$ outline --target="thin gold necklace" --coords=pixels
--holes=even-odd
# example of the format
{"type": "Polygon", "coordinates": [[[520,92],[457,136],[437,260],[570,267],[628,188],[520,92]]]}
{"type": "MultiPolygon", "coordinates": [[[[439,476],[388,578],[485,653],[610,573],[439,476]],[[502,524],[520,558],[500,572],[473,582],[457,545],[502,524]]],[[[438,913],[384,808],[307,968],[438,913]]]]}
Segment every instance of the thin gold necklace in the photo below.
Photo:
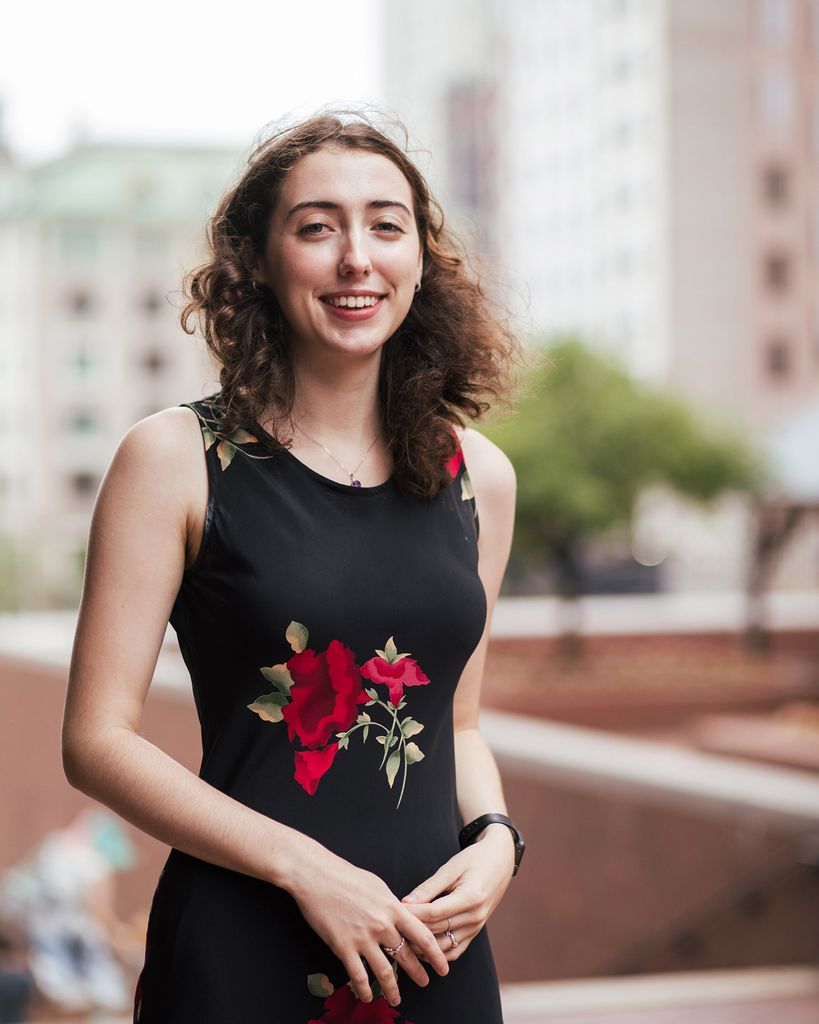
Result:
{"type": "Polygon", "coordinates": [[[362,487],[361,480],[356,479],[355,473],[363,462],[369,452],[381,436],[383,431],[379,431],[375,438],[368,448],[355,468],[352,472],[341,462],[337,459],[329,449],[323,444],[309,435],[300,424],[298,427],[307,438],[324,449],[336,463],[350,478],[352,487],[362,487]]]}

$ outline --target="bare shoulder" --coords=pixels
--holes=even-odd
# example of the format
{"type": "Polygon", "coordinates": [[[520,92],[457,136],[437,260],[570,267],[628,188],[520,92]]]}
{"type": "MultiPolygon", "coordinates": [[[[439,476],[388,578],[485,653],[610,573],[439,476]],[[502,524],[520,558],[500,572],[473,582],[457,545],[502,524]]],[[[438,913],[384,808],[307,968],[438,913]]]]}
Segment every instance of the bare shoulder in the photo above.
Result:
{"type": "Polygon", "coordinates": [[[202,446],[201,427],[196,413],[190,408],[170,407],[152,414],[134,423],[127,431],[120,442],[119,449],[132,459],[146,459],[154,463],[166,461],[179,464],[186,461],[185,456],[202,446]]]}
{"type": "Polygon", "coordinates": [[[459,432],[465,462],[477,496],[478,491],[491,500],[503,500],[503,496],[514,495],[516,487],[516,474],[512,462],[502,449],[477,429],[468,427],[459,432]]]}
{"type": "Polygon", "coordinates": [[[207,481],[201,429],[197,415],[191,408],[170,406],[136,422],[124,434],[117,447],[104,477],[97,500],[97,506],[116,506],[128,518],[137,515],[163,516],[169,522],[175,523],[189,546],[191,531],[199,517],[199,508],[207,503],[207,481]]]}

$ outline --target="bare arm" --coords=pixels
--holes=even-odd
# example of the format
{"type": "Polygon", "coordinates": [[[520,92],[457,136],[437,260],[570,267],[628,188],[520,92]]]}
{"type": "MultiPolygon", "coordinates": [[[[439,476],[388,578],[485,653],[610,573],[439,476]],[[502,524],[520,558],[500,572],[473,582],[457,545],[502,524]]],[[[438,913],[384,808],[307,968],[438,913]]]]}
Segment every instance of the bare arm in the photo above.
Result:
{"type": "Polygon", "coordinates": [[[143,707],[184,567],[189,518],[187,493],[208,494],[204,459],[185,459],[183,454],[202,444],[195,421],[187,410],[166,410],[138,423],[124,436],[105,475],[93,510],[81,603],[70,668],[62,734],[63,764],[69,782],[160,841],[213,863],[286,887],[314,843],[306,836],[248,808],[211,786],[140,735],[143,707]]]}
{"type": "MultiPolygon", "coordinates": [[[[492,618],[511,550],[515,513],[516,479],[514,468],[506,454],[476,430],[466,430],[463,442],[463,449],[480,517],[479,552],[479,572],[487,597],[487,614],[484,632],[459,681],[454,704],[454,720],[458,802],[463,821],[468,822],[489,811],[507,812],[499,771],[493,755],[478,727],[479,706],[492,618]]],[[[496,841],[513,848],[510,831],[503,824],[492,824],[480,833],[476,842],[496,841]]]]}
{"type": "MultiPolygon", "coordinates": [[[[466,430],[462,445],[480,516],[479,553],[479,572],[487,597],[487,618],[483,636],[461,674],[454,700],[454,735],[458,807],[465,823],[489,811],[507,812],[500,777],[495,758],[478,728],[478,711],[492,616],[511,549],[514,518],[516,479],[511,461],[497,446],[475,430],[466,430]]],[[[454,855],[402,901],[437,934],[449,961],[459,958],[496,907],[509,884],[514,866],[514,839],[505,824],[492,823],[480,833],[474,844],[454,855]],[[445,931],[450,925],[459,942],[454,946],[445,931]]]]}
{"type": "MultiPolygon", "coordinates": [[[[362,957],[370,964],[388,998],[398,998],[398,986],[380,944],[395,945],[404,932],[434,956],[429,962],[443,975],[449,970],[432,934],[408,912],[380,878],[348,863],[311,838],[240,803],[198,777],[141,735],[143,707],[189,551],[195,549],[207,498],[208,483],[200,427],[191,409],[167,409],[138,423],[124,436],[103,479],[92,517],[83,590],[70,668],[62,734],[63,766],[70,784],[110,807],[147,834],[198,858],[272,883],[291,892],[309,924],[342,960],[361,999],[369,1001],[372,995],[362,957]]],[[[428,976],[412,951],[407,948],[401,964],[417,984],[428,984],[428,976]]]]}

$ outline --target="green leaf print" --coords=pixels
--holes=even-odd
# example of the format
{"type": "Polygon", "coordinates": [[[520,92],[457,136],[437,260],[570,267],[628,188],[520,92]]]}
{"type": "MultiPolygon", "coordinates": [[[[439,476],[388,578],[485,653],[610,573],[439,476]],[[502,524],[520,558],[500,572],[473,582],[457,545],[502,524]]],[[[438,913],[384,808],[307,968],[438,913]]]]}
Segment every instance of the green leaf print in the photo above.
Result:
{"type": "Polygon", "coordinates": [[[287,668],[286,664],[278,664],[270,667],[263,667],[260,669],[261,673],[266,680],[276,686],[282,694],[289,698],[293,681],[287,668]]]}
{"type": "Polygon", "coordinates": [[[335,989],[326,974],[319,973],[308,975],[307,981],[308,989],[311,994],[322,998],[326,998],[334,993],[335,989]]]}
{"type": "Polygon", "coordinates": [[[308,644],[309,634],[306,626],[301,623],[292,620],[287,628],[285,636],[287,640],[294,652],[299,653],[306,649],[308,644]]]}
{"type": "Polygon", "coordinates": [[[401,759],[399,751],[395,751],[390,756],[387,761],[385,769],[389,786],[392,788],[393,784],[399,768],[401,759]]]}
{"type": "Polygon", "coordinates": [[[406,746],[405,750],[406,762],[409,765],[416,763],[423,759],[425,755],[414,742],[410,742],[406,746]]]}
{"type": "Polygon", "coordinates": [[[421,732],[425,726],[409,717],[401,723],[401,729],[405,738],[409,738],[421,732]]]}
{"type": "Polygon", "coordinates": [[[287,703],[287,699],[285,695],[277,691],[259,697],[252,703],[246,706],[252,711],[258,714],[261,719],[268,722],[275,723],[282,721],[282,707],[287,703]]]}

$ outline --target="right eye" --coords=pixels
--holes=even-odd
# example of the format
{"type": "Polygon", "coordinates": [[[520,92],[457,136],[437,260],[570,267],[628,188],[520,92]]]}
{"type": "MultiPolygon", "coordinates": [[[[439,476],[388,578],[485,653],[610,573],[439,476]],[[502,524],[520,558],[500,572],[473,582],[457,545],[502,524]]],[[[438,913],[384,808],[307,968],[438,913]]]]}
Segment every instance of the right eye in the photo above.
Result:
{"type": "Polygon", "coordinates": [[[328,226],[322,222],[314,222],[304,226],[299,230],[298,234],[319,234],[321,233],[320,229],[326,227],[328,226]],[[312,230],[314,229],[318,229],[320,230],[312,230]]]}

